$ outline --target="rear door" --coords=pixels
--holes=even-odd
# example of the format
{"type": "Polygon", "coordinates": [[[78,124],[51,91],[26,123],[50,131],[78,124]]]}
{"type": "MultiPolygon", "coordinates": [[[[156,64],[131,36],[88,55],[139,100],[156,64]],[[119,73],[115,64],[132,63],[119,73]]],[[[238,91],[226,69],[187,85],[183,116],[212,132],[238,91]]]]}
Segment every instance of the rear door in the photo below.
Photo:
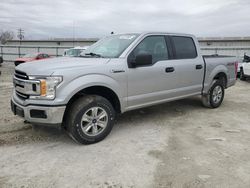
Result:
{"type": "Polygon", "coordinates": [[[197,44],[192,37],[184,36],[170,36],[173,49],[174,57],[174,58],[175,59],[171,60],[171,63],[174,67],[177,78],[175,81],[176,92],[175,92],[177,96],[183,96],[195,94],[200,94],[202,89],[203,80],[204,72],[204,62],[201,56],[198,56],[198,53],[196,47],[197,44]]]}

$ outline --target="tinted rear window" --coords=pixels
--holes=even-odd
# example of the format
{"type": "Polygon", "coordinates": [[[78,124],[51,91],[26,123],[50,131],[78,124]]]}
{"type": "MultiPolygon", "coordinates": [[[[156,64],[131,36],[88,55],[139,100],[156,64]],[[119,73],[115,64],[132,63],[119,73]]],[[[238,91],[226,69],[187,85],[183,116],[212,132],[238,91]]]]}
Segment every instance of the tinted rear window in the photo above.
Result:
{"type": "Polygon", "coordinates": [[[197,53],[195,45],[193,39],[189,37],[184,37],[174,36],[172,37],[175,48],[176,54],[176,59],[186,59],[195,58],[197,57],[197,53]]]}

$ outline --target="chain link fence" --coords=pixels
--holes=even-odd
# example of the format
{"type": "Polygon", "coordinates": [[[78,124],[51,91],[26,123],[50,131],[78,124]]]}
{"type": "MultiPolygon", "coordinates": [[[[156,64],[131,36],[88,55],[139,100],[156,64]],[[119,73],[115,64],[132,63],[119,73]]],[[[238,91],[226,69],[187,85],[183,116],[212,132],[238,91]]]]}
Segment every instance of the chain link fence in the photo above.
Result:
{"type": "MultiPolygon", "coordinates": [[[[53,57],[57,57],[62,56],[65,50],[73,47],[71,46],[45,46],[17,45],[0,45],[0,56],[2,56],[5,62],[12,62],[17,58],[21,57],[26,54],[30,53],[34,53],[41,52],[46,53],[53,57]]],[[[250,46],[248,47],[201,47],[201,51],[203,55],[210,55],[214,54],[223,55],[229,55],[239,57],[243,57],[245,53],[250,55],[250,46]]]]}
{"type": "Polygon", "coordinates": [[[17,58],[24,56],[25,54],[43,52],[41,53],[46,53],[53,57],[55,57],[62,56],[65,50],[73,47],[71,46],[34,46],[24,45],[26,46],[20,45],[14,46],[16,45],[0,45],[0,56],[2,56],[5,62],[12,62],[17,58]]]}

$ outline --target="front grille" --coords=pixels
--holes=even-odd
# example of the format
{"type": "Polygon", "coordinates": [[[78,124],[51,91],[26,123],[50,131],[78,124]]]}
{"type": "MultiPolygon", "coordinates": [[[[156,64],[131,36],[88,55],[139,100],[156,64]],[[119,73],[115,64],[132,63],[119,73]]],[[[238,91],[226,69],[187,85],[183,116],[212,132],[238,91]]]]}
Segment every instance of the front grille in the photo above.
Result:
{"type": "Polygon", "coordinates": [[[15,74],[14,74],[16,78],[27,80],[29,79],[26,73],[19,71],[15,70],[15,74]]]}
{"type": "Polygon", "coordinates": [[[17,96],[21,99],[24,100],[29,98],[29,95],[27,95],[17,91],[15,91],[17,96]]]}
{"type": "MultiPolygon", "coordinates": [[[[26,73],[19,71],[15,70],[14,76],[19,79],[24,80],[28,80],[29,78],[26,73]]],[[[16,94],[20,99],[25,100],[29,98],[29,95],[22,93],[16,90],[15,89],[16,94]]],[[[15,87],[18,86],[22,88],[24,88],[24,85],[16,84],[15,83],[15,87]]]]}
{"type": "Polygon", "coordinates": [[[29,77],[26,73],[19,71],[15,70],[13,81],[14,83],[15,92],[18,97],[23,100],[24,100],[28,99],[31,95],[34,96],[39,96],[40,94],[40,81],[35,79],[29,78],[29,77]]]}

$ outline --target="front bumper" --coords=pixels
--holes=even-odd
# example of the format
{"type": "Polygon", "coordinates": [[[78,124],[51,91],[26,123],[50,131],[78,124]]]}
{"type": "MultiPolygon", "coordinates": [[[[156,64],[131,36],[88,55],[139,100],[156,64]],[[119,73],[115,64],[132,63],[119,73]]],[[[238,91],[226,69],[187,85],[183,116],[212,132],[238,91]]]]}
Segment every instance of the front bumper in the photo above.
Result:
{"type": "Polygon", "coordinates": [[[47,106],[31,105],[23,106],[14,101],[14,100],[12,97],[11,104],[11,109],[14,114],[19,116],[23,118],[27,121],[31,123],[40,124],[61,124],[63,120],[64,113],[66,108],[66,106],[47,106]]]}

